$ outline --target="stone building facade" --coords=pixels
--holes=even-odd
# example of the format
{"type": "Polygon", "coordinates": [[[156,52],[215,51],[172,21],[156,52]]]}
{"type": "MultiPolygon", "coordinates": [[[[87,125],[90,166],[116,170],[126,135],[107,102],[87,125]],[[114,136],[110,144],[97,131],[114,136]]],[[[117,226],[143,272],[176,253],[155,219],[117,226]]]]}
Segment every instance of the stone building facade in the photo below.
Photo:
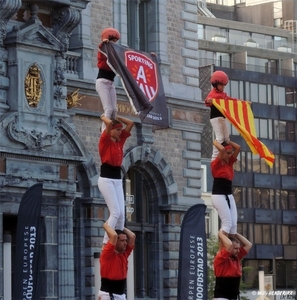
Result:
{"type": "MultiPolygon", "coordinates": [[[[101,102],[95,90],[95,80],[97,76],[96,57],[101,31],[106,27],[116,27],[121,33],[120,44],[157,54],[162,74],[170,122],[169,129],[152,132],[151,126],[142,124],[133,112],[121,83],[117,79],[118,114],[131,118],[135,123],[131,138],[127,141],[123,165],[123,180],[125,191],[134,202],[129,204],[130,209],[127,215],[127,226],[137,233],[137,242],[134,254],[134,273],[133,292],[135,299],[176,299],[180,225],[184,214],[191,205],[201,202],[201,166],[200,143],[205,109],[198,84],[197,2],[193,0],[169,1],[81,0],[26,0],[0,0],[1,11],[0,64],[0,235],[1,249],[5,241],[11,241],[12,273],[14,269],[15,245],[17,216],[21,197],[28,188],[38,182],[43,182],[41,252],[41,299],[95,299],[95,267],[94,254],[100,252],[103,234],[102,224],[108,217],[106,206],[97,186],[100,164],[97,148],[100,131],[101,102]],[[34,93],[29,92],[33,81],[34,93]]],[[[0,250],[0,299],[11,287],[4,284],[6,275],[3,266],[5,257],[0,250]]]]}

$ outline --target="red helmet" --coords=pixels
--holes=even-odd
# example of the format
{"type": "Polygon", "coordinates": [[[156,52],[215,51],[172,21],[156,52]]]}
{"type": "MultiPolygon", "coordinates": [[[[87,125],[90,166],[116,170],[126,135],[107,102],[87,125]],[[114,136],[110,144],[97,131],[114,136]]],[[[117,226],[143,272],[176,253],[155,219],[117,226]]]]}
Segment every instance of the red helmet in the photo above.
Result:
{"type": "Polygon", "coordinates": [[[102,40],[106,39],[111,40],[116,38],[118,40],[120,39],[120,35],[119,31],[113,28],[106,28],[102,31],[101,38],[102,40]]]}
{"type": "Polygon", "coordinates": [[[218,84],[218,83],[220,84],[227,85],[229,79],[228,78],[227,74],[225,72],[221,71],[216,71],[212,74],[211,78],[211,82],[212,86],[214,84],[218,84]]]}

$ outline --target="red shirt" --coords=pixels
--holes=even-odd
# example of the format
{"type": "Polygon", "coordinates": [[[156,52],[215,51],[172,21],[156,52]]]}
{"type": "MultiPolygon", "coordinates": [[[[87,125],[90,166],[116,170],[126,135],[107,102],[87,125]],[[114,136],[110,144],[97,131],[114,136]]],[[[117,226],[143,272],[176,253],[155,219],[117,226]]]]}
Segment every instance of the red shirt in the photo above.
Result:
{"type": "Polygon", "coordinates": [[[133,249],[134,248],[127,245],[126,250],[124,253],[119,253],[115,252],[115,245],[112,245],[109,241],[105,246],[100,256],[100,273],[102,278],[106,278],[112,280],[122,280],[127,278],[128,264],[128,258],[131,253],[133,249]]]}
{"type": "Polygon", "coordinates": [[[123,129],[120,136],[120,140],[118,141],[112,141],[111,136],[106,134],[106,131],[104,130],[99,140],[98,146],[102,164],[106,163],[113,166],[120,166],[122,165],[123,155],[123,150],[124,144],[126,140],[132,134],[128,133],[125,129],[123,129]]]}
{"type": "Polygon", "coordinates": [[[219,117],[223,117],[225,118],[223,114],[211,103],[206,103],[207,100],[210,99],[218,99],[233,100],[237,100],[236,98],[232,98],[225,93],[226,92],[221,92],[215,88],[213,88],[205,99],[205,105],[209,107],[210,105],[210,119],[216,118],[219,117]]]}
{"type": "Polygon", "coordinates": [[[210,103],[206,103],[207,100],[210,99],[223,99],[238,100],[235,98],[233,98],[227,95],[227,93],[226,93],[222,91],[222,92],[218,90],[215,88],[213,88],[209,93],[206,98],[205,100],[205,105],[208,106],[212,106],[212,104],[210,103]]]}
{"type": "MultiPolygon", "coordinates": [[[[112,70],[107,63],[107,58],[102,52],[98,51],[97,58],[97,67],[100,69],[109,70],[107,71],[112,71],[112,70]]],[[[102,43],[101,45],[100,43],[99,48],[101,48],[102,43]]]]}
{"type": "Polygon", "coordinates": [[[228,164],[224,162],[217,157],[216,158],[216,159],[211,162],[211,169],[213,178],[223,178],[232,181],[232,180],[234,176],[233,164],[238,160],[232,156],[229,159],[229,160],[228,164]]]}
{"type": "Polygon", "coordinates": [[[242,247],[240,247],[239,252],[237,257],[232,257],[231,253],[230,253],[224,248],[216,254],[216,255],[214,259],[214,273],[216,277],[241,277],[242,275],[242,267],[240,262],[243,257],[247,255],[247,254],[246,250],[242,247]]]}

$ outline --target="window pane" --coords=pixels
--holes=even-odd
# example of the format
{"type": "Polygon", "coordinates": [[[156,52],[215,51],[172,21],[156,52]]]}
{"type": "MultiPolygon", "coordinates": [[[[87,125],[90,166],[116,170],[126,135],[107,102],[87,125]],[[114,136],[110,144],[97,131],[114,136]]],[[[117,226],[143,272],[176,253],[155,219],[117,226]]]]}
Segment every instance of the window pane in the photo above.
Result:
{"type": "Polygon", "coordinates": [[[274,194],[275,196],[274,189],[270,189],[269,191],[270,195],[270,209],[276,209],[275,206],[275,199],[274,194]]]}
{"type": "Polygon", "coordinates": [[[294,107],[295,105],[296,90],[293,88],[287,88],[289,87],[285,88],[286,100],[286,105],[290,107],[294,107]]]}
{"type": "Polygon", "coordinates": [[[276,51],[279,47],[286,46],[287,46],[288,43],[287,38],[281,37],[279,37],[275,36],[274,39],[274,48],[276,51]]]}
{"type": "Polygon", "coordinates": [[[139,50],[146,51],[148,51],[148,40],[147,42],[148,34],[148,2],[142,2],[142,0],[139,4],[139,50]]]}
{"type": "Polygon", "coordinates": [[[251,83],[250,87],[251,97],[251,101],[253,102],[257,102],[259,101],[258,96],[258,84],[251,83]]]}
{"type": "Polygon", "coordinates": [[[297,261],[295,260],[291,261],[286,261],[286,270],[287,268],[286,272],[287,276],[286,275],[287,280],[287,284],[286,288],[294,289],[296,288],[297,276],[297,261]]]}
{"type": "Polygon", "coordinates": [[[259,103],[267,103],[267,98],[266,85],[264,84],[259,84],[259,103]]]}
{"type": "Polygon", "coordinates": [[[243,207],[242,202],[242,192],[241,188],[235,188],[233,192],[233,194],[236,204],[237,207],[239,208],[243,207]]]}
{"type": "Polygon", "coordinates": [[[252,99],[251,100],[250,91],[250,84],[249,82],[245,82],[245,95],[244,99],[248,101],[255,102],[257,101],[252,99]]]}
{"type": "Polygon", "coordinates": [[[287,245],[289,244],[289,227],[287,226],[282,226],[282,244],[287,245]]]}
{"type": "Polygon", "coordinates": [[[220,35],[220,31],[218,27],[209,26],[205,26],[205,39],[209,40],[213,40],[211,39],[216,35],[220,35]]]}
{"type": "Polygon", "coordinates": [[[280,159],[280,174],[283,175],[287,175],[288,171],[286,156],[282,156],[281,154],[280,159]]]}
{"type": "Polygon", "coordinates": [[[295,127],[296,129],[296,124],[292,122],[287,122],[286,130],[287,132],[287,140],[290,141],[295,141],[296,139],[296,132],[295,127]]]}
{"type": "Polygon", "coordinates": [[[276,260],[276,288],[285,288],[286,276],[286,266],[285,261],[281,260],[276,260]]]}
{"type": "Polygon", "coordinates": [[[269,139],[273,139],[273,120],[269,119],[268,120],[268,137],[269,139]]]}
{"type": "Polygon", "coordinates": [[[262,138],[268,138],[268,128],[267,124],[268,124],[267,120],[263,119],[260,119],[259,122],[259,137],[262,138]]]}
{"type": "Polygon", "coordinates": [[[230,55],[227,53],[217,52],[216,55],[216,65],[219,66],[229,68],[230,66],[230,55]]]}
{"type": "Polygon", "coordinates": [[[254,229],[255,233],[254,237],[255,235],[255,243],[258,244],[262,244],[262,225],[255,224],[254,229]]]}
{"type": "Polygon", "coordinates": [[[258,155],[256,155],[252,154],[252,158],[253,172],[257,173],[261,173],[260,172],[261,161],[258,155]]]}
{"type": "Polygon", "coordinates": [[[271,244],[271,230],[270,225],[263,225],[263,244],[271,244]]]}
{"type": "Polygon", "coordinates": [[[239,98],[239,90],[238,81],[232,81],[229,83],[231,86],[231,88],[230,88],[232,92],[232,93],[231,97],[238,98],[239,98]]]}
{"type": "Polygon", "coordinates": [[[288,175],[293,176],[297,175],[296,174],[296,162],[295,157],[287,157],[288,173],[288,175]]]}
{"type": "Polygon", "coordinates": [[[261,208],[261,193],[260,189],[258,189],[254,188],[253,191],[254,207],[257,208],[261,208]]]}
{"type": "Polygon", "coordinates": [[[234,30],[230,29],[229,32],[229,43],[235,45],[243,45],[243,35],[241,31],[234,30]]]}
{"type": "Polygon", "coordinates": [[[248,188],[247,191],[247,206],[248,208],[252,208],[254,207],[253,204],[252,200],[253,198],[252,196],[253,190],[252,188],[248,188]]]}
{"type": "Polygon", "coordinates": [[[290,244],[293,245],[297,245],[297,227],[295,226],[290,226],[290,244]]]}
{"type": "Polygon", "coordinates": [[[272,98],[271,94],[272,90],[270,89],[272,89],[271,85],[267,85],[267,97],[268,101],[267,102],[268,104],[272,104],[272,98]]]}
{"type": "Polygon", "coordinates": [[[280,196],[280,209],[285,210],[289,209],[288,208],[288,192],[284,190],[282,190],[280,196]]]}
{"type": "Polygon", "coordinates": [[[297,202],[296,195],[296,191],[289,191],[289,209],[292,210],[296,210],[297,208],[297,202]]]}
{"type": "Polygon", "coordinates": [[[261,194],[261,208],[269,209],[270,207],[270,194],[268,189],[262,189],[260,190],[261,194]]]}
{"type": "Polygon", "coordinates": [[[198,24],[198,32],[197,30],[198,35],[198,39],[204,39],[204,25],[200,24],[198,24]]]}

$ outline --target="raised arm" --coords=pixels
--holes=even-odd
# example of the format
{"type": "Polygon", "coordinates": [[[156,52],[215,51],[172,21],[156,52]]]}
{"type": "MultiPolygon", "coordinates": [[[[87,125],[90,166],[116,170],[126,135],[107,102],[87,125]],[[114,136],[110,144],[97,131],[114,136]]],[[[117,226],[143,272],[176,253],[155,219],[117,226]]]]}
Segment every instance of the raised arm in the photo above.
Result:
{"type": "Polygon", "coordinates": [[[213,144],[218,150],[219,151],[218,156],[219,160],[222,160],[224,157],[224,155],[226,151],[225,147],[222,145],[216,140],[215,141],[214,139],[213,144]]]}
{"type": "MultiPolygon", "coordinates": [[[[223,157],[226,151],[225,147],[217,141],[215,140],[214,139],[213,144],[219,151],[218,157],[219,159],[223,159],[223,157]]],[[[229,145],[231,145],[234,151],[235,152],[231,155],[236,159],[240,151],[241,147],[241,146],[231,141],[229,141],[229,145]]]]}
{"type": "Polygon", "coordinates": [[[238,155],[240,151],[241,147],[240,145],[234,142],[230,141],[229,140],[229,144],[233,147],[234,151],[233,155],[231,155],[235,158],[237,158],[238,155]]]}
{"type": "Polygon", "coordinates": [[[107,222],[105,222],[103,226],[103,227],[107,234],[109,238],[109,242],[113,245],[116,245],[118,237],[117,233],[116,232],[113,228],[109,226],[107,222]]]}
{"type": "Polygon", "coordinates": [[[123,231],[127,236],[128,241],[128,245],[131,247],[133,247],[135,243],[136,235],[130,230],[124,227],[123,231]]]}
{"type": "Polygon", "coordinates": [[[121,122],[125,124],[125,126],[124,130],[128,132],[129,133],[130,133],[134,124],[135,123],[131,120],[123,117],[117,116],[116,119],[121,122]]]}
{"type": "Polygon", "coordinates": [[[241,243],[243,248],[245,249],[247,253],[249,252],[252,246],[252,243],[247,239],[241,235],[237,233],[235,234],[235,238],[237,238],[240,242],[241,243]]]}
{"type": "Polygon", "coordinates": [[[110,134],[112,127],[112,120],[107,117],[103,114],[100,117],[100,119],[104,122],[106,126],[105,130],[107,134],[110,134]]]}
{"type": "Polygon", "coordinates": [[[226,236],[222,230],[219,230],[218,235],[220,242],[220,247],[224,248],[229,252],[231,252],[233,248],[233,244],[231,240],[229,239],[227,235],[226,236]]]}

